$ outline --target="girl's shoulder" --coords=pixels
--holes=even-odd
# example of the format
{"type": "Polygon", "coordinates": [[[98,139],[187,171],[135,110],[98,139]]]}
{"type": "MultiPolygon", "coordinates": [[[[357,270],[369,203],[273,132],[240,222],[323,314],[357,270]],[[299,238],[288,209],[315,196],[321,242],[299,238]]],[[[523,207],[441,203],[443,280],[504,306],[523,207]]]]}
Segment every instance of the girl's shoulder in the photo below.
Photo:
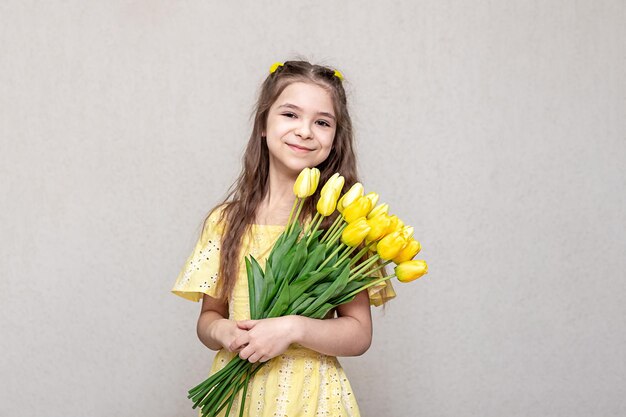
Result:
{"type": "Polygon", "coordinates": [[[224,213],[226,206],[227,208],[228,203],[223,203],[213,208],[205,219],[202,232],[201,240],[205,241],[210,238],[214,238],[222,234],[224,230],[225,222],[224,213]]]}

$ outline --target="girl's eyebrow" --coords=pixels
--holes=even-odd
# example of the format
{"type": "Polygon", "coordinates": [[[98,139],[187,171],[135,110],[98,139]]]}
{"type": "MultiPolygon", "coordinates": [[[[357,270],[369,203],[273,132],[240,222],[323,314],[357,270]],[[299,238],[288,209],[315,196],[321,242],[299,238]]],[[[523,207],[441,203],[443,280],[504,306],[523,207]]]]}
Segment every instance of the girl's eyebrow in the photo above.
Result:
{"type": "MultiPolygon", "coordinates": [[[[301,111],[303,110],[295,104],[288,103],[286,103],[281,105],[277,108],[285,107],[290,108],[301,111]]],[[[317,112],[317,114],[328,117],[334,120],[336,120],[335,116],[333,114],[326,112],[317,112]]]]}

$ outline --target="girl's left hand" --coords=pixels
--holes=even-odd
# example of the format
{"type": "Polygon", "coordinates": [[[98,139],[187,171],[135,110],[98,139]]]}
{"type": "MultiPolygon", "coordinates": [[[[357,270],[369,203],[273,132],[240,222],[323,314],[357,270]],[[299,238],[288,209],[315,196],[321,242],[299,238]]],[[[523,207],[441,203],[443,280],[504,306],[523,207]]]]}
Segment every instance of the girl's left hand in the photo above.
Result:
{"type": "Polygon", "coordinates": [[[257,320],[246,320],[237,322],[238,328],[247,331],[235,339],[231,345],[231,351],[240,350],[239,356],[243,359],[253,363],[258,361],[265,362],[285,352],[289,346],[294,340],[295,328],[297,320],[297,316],[284,316],[280,317],[257,320]]]}

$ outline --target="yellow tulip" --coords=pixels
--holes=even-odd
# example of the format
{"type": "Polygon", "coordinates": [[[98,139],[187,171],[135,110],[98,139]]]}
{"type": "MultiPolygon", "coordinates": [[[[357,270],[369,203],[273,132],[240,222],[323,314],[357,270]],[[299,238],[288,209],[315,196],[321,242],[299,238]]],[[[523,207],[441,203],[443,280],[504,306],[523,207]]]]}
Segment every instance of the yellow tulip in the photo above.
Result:
{"type": "Polygon", "coordinates": [[[367,215],[368,219],[375,217],[381,214],[387,214],[389,207],[390,206],[386,203],[377,206],[367,215]]]}
{"type": "Polygon", "coordinates": [[[375,241],[379,240],[386,235],[387,230],[391,221],[385,213],[367,220],[368,224],[371,228],[370,232],[368,234],[367,238],[368,242],[375,241]]]}
{"type": "Polygon", "coordinates": [[[402,228],[402,232],[403,236],[407,239],[409,239],[413,237],[414,229],[412,226],[409,226],[407,225],[402,228]]]}
{"type": "Polygon", "coordinates": [[[361,244],[370,231],[370,227],[366,221],[365,217],[360,217],[347,225],[343,231],[341,237],[342,242],[348,246],[355,247],[361,244]]]}
{"type": "Polygon", "coordinates": [[[299,198],[305,198],[310,196],[314,194],[317,188],[319,180],[320,175],[320,171],[316,168],[304,168],[301,172],[296,180],[294,184],[293,190],[295,195],[299,198]]]}
{"type": "Polygon", "coordinates": [[[372,203],[372,207],[375,207],[377,204],[379,199],[379,195],[378,194],[374,192],[371,192],[365,195],[372,203]]]}
{"type": "Polygon", "coordinates": [[[428,267],[427,263],[423,260],[411,260],[402,263],[396,266],[394,270],[397,277],[400,282],[406,283],[414,280],[419,278],[424,275],[428,272],[428,267]]]}
{"type": "Polygon", "coordinates": [[[363,196],[364,189],[362,184],[357,182],[345,193],[341,199],[343,204],[342,209],[348,206],[355,200],[359,197],[363,196]]]}
{"type": "Polygon", "coordinates": [[[379,241],[377,245],[377,252],[380,257],[385,260],[390,260],[396,257],[401,250],[407,245],[407,241],[401,233],[400,231],[395,231],[385,236],[379,241]]]}
{"type": "Polygon", "coordinates": [[[410,239],[406,247],[399,252],[393,259],[393,263],[399,264],[410,260],[414,258],[416,254],[420,252],[421,248],[420,242],[414,239],[410,239]]]}
{"type": "Polygon", "coordinates": [[[335,210],[338,198],[339,193],[334,192],[332,189],[327,189],[327,191],[321,194],[317,204],[317,210],[322,216],[326,217],[332,214],[335,210]]]}
{"type": "Polygon", "coordinates": [[[337,204],[337,210],[341,213],[343,213],[344,207],[343,203],[345,195],[345,193],[339,200],[337,204]]]}
{"type": "Polygon", "coordinates": [[[399,218],[395,215],[391,215],[389,216],[390,220],[390,224],[389,227],[387,231],[388,234],[393,232],[397,230],[399,222],[401,222],[399,218]]]}
{"type": "Polygon", "coordinates": [[[338,193],[341,193],[345,180],[339,173],[335,173],[329,178],[322,188],[320,193],[322,194],[327,192],[331,189],[338,193]]]}
{"type": "Polygon", "coordinates": [[[349,205],[344,208],[343,215],[345,220],[350,223],[360,217],[366,217],[370,212],[372,207],[371,200],[364,196],[362,196],[357,198],[349,205]]]}

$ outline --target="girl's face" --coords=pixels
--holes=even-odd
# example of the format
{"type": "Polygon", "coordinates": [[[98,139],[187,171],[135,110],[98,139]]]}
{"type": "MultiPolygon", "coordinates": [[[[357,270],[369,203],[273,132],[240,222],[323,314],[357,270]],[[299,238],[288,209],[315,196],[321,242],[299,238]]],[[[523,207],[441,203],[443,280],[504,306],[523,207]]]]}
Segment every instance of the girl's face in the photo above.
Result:
{"type": "Polygon", "coordinates": [[[314,167],[325,161],[331,150],[336,130],[335,114],[331,96],[325,89],[317,85],[303,82],[294,82],[286,87],[270,108],[267,120],[266,138],[270,156],[270,170],[277,170],[291,177],[297,176],[301,170],[307,167],[314,167]]]}

